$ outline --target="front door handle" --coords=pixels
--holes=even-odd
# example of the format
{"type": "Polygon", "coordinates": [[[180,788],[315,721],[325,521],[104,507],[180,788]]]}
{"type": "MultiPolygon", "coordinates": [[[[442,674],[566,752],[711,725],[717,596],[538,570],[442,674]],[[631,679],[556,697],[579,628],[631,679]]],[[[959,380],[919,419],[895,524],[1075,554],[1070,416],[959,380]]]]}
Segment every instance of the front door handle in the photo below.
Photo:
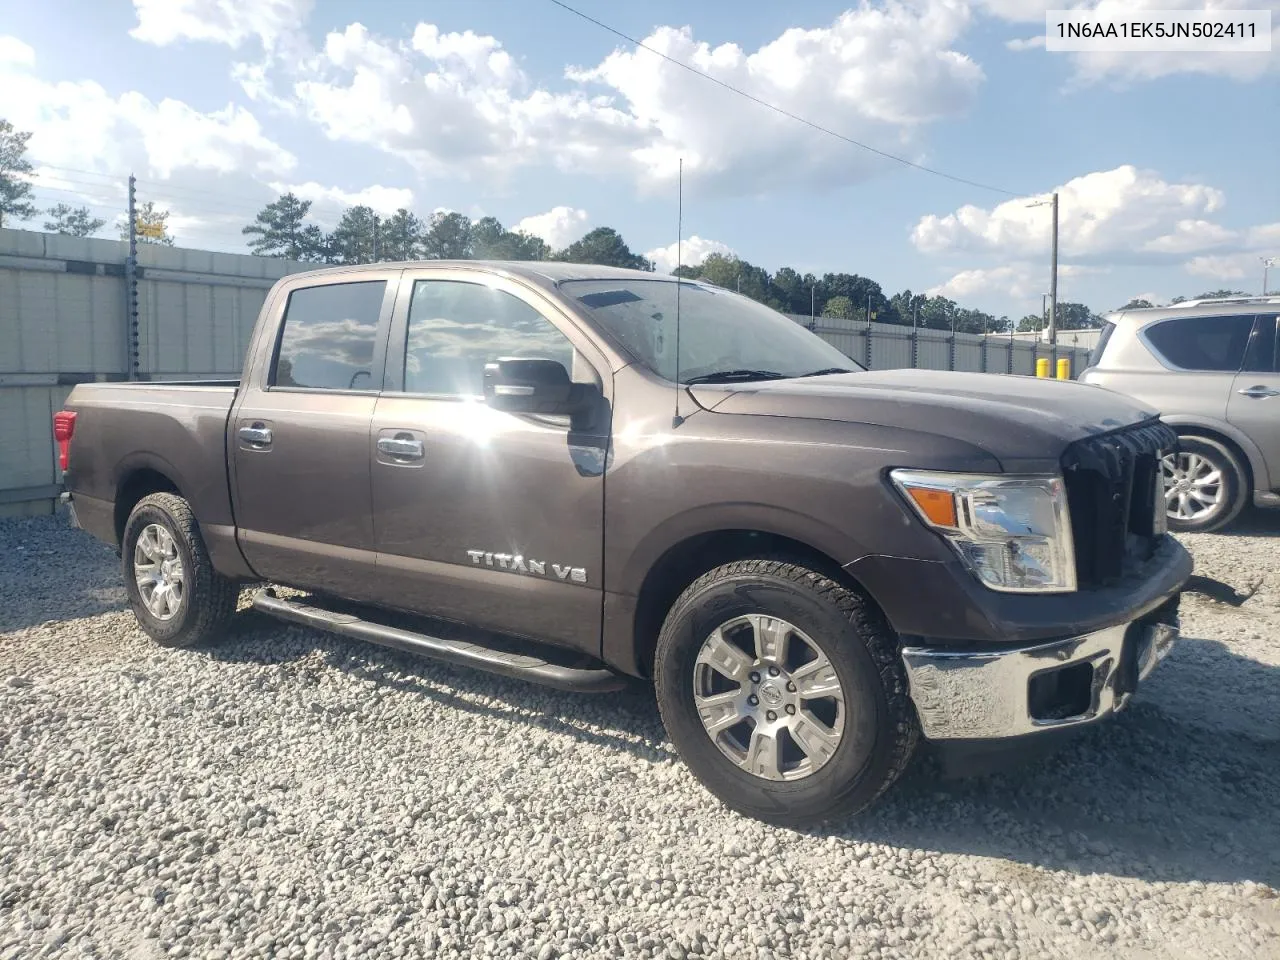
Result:
{"type": "Polygon", "coordinates": [[[390,457],[406,460],[415,460],[424,458],[423,441],[415,439],[393,438],[384,437],[378,439],[376,445],[379,452],[390,457]]]}
{"type": "Polygon", "coordinates": [[[1280,391],[1275,390],[1262,385],[1257,385],[1237,391],[1240,395],[1255,399],[1261,399],[1280,396],[1280,391]]]}
{"type": "Polygon", "coordinates": [[[259,426],[241,427],[238,432],[239,439],[243,442],[258,447],[270,445],[272,441],[272,432],[270,428],[259,426]]]}

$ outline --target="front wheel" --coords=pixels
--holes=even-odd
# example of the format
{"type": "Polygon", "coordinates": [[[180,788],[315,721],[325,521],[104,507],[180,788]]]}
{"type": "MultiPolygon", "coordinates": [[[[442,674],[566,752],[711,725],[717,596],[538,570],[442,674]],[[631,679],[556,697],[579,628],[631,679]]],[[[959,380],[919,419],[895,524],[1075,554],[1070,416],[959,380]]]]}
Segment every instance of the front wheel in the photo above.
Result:
{"type": "Polygon", "coordinates": [[[1245,471],[1238,458],[1229,448],[1217,441],[1206,437],[1189,435],[1180,437],[1178,452],[1162,459],[1168,524],[1171,530],[1181,532],[1206,532],[1220,529],[1233,521],[1245,507],[1248,494],[1245,471]]]}
{"type": "Polygon", "coordinates": [[[778,560],[747,560],[728,564],[706,573],[687,588],[669,612],[658,640],[654,678],[660,711],[676,749],[697,778],[727,806],[763,821],[790,826],[808,826],[867,808],[902,774],[913,752],[918,731],[895,635],[872,602],[813,570],[778,560]]]}
{"type": "Polygon", "coordinates": [[[207,640],[219,633],[235,610],[239,594],[238,584],[215,571],[188,502],[171,492],[147,495],[135,505],[125,525],[121,555],[127,595],[140,626],[155,642],[168,647],[188,647],[207,640]]]}

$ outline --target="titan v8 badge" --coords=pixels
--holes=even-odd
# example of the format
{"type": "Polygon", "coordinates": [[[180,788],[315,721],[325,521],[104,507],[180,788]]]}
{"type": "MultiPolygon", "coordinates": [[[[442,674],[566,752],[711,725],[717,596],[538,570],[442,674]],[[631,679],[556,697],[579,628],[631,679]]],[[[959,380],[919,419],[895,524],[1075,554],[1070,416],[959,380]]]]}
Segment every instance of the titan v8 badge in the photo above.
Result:
{"type": "Polygon", "coordinates": [[[550,564],[551,574],[547,572],[548,564],[544,561],[527,559],[520,555],[488,552],[477,550],[466,550],[474,565],[483,565],[513,572],[548,576],[553,575],[560,580],[578,583],[587,583],[587,577],[585,569],[581,567],[564,566],[554,563],[550,564]]]}

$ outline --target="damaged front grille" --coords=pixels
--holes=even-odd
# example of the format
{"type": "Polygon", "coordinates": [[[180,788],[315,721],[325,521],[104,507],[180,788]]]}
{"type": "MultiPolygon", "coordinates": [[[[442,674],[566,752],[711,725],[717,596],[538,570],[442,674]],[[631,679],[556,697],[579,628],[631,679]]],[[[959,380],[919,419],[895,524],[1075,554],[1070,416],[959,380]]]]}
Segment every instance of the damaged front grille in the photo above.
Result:
{"type": "Polygon", "coordinates": [[[1078,584],[1081,590],[1115,583],[1151,558],[1165,530],[1165,508],[1160,457],[1177,450],[1177,435],[1170,427],[1156,420],[1073,442],[1061,457],[1073,530],[1078,584]]]}

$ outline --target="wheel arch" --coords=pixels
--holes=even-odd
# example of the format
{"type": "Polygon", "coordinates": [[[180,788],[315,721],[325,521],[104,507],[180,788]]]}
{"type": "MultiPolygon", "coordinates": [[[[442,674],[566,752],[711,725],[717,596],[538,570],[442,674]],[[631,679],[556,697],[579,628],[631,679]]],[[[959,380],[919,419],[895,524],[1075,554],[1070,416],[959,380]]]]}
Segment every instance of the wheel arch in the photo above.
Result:
{"type": "Polygon", "coordinates": [[[1257,446],[1241,431],[1225,422],[1204,418],[1180,416],[1171,416],[1161,418],[1181,436],[1201,436],[1224,445],[1238,458],[1245,469],[1247,475],[1242,479],[1250,496],[1257,491],[1271,489],[1266,462],[1257,446]]]}
{"type": "Polygon", "coordinates": [[[650,565],[639,585],[632,615],[626,630],[626,650],[624,662],[619,665],[638,676],[652,677],[658,635],[669,611],[682,592],[699,577],[710,570],[733,561],[766,557],[785,560],[814,570],[875,602],[863,585],[850,575],[830,553],[803,540],[768,530],[744,526],[707,530],[689,535],[667,547],[650,565]]]}
{"type": "Polygon", "coordinates": [[[118,474],[114,504],[114,527],[117,543],[123,544],[123,532],[129,516],[139,501],[150,494],[166,491],[183,497],[182,490],[172,466],[160,458],[149,454],[133,458],[124,464],[118,474]]]}

